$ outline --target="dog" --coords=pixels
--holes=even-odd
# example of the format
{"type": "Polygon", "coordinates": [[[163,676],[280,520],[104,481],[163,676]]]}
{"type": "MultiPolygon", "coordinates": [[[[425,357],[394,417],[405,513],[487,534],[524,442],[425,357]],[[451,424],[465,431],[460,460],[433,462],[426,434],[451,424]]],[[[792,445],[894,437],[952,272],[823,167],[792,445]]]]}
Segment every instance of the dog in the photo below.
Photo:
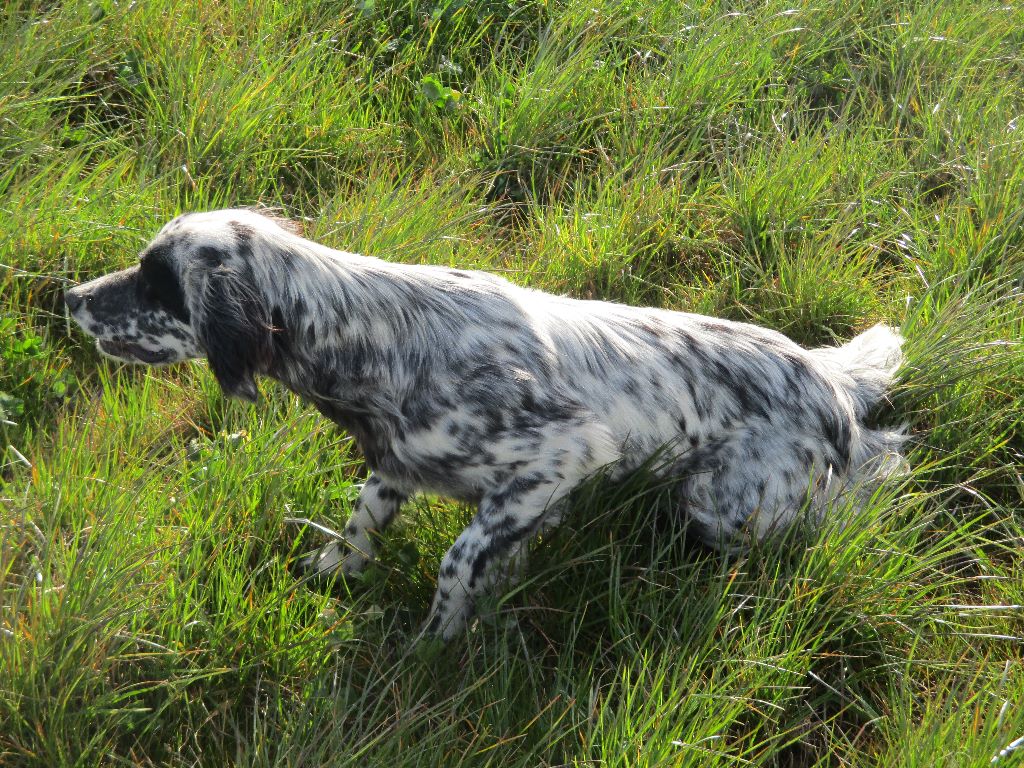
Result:
{"type": "Polygon", "coordinates": [[[817,520],[852,494],[867,494],[900,468],[904,431],[868,428],[864,418],[885,396],[902,361],[902,337],[895,329],[879,324],[842,346],[806,350],[782,334],[754,325],[680,312],[569,298],[525,288],[488,273],[443,267],[394,263],[329,248],[301,237],[287,223],[246,208],[180,215],[164,226],[141,254],[139,264],[74,287],[64,294],[71,315],[108,357],[156,366],[204,357],[226,396],[257,400],[256,376],[271,376],[354,436],[370,471],[344,530],[346,540],[324,547],[305,563],[314,574],[357,573],[374,557],[372,535],[387,528],[411,493],[428,491],[474,504],[478,510],[443,558],[424,634],[446,640],[462,632],[489,580],[520,555],[535,534],[558,523],[570,491],[605,467],[613,479],[635,470],[657,454],[688,522],[712,547],[727,548],[743,537],[760,537],[808,512],[817,520]]]}

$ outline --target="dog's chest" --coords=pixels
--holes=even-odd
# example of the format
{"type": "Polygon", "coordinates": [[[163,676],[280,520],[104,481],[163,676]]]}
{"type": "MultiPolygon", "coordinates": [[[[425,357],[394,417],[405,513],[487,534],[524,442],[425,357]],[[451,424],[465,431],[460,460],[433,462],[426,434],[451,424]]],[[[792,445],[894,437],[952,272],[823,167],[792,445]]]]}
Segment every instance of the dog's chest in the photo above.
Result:
{"type": "Polygon", "coordinates": [[[393,485],[411,490],[433,490],[464,501],[478,501],[479,489],[494,483],[501,472],[486,451],[472,451],[452,440],[450,434],[443,437],[429,436],[422,430],[411,430],[401,419],[389,418],[378,413],[323,398],[309,397],[309,401],[326,417],[352,435],[370,469],[388,478],[393,485]]]}

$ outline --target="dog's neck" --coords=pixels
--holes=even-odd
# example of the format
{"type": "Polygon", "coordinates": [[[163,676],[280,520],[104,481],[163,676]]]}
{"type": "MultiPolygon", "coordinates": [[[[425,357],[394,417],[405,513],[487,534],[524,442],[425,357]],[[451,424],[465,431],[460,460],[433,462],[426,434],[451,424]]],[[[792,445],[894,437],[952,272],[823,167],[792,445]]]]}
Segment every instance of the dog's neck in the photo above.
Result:
{"type": "Polygon", "coordinates": [[[401,296],[386,262],[333,250],[295,237],[287,249],[275,247],[254,265],[258,285],[266,286],[272,326],[273,355],[263,372],[318,405],[331,418],[352,428],[348,414],[359,414],[373,418],[385,418],[400,410],[403,397],[416,384],[403,374],[410,367],[398,360],[414,342],[410,307],[401,308],[401,296]]]}

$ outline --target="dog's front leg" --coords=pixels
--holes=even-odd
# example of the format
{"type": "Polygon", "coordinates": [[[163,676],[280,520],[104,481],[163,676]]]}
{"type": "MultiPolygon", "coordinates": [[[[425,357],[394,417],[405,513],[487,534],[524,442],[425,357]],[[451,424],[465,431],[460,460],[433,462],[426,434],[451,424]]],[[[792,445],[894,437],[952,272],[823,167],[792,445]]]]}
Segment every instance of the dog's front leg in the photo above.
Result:
{"type": "Polygon", "coordinates": [[[353,512],[344,529],[345,542],[333,542],[302,561],[301,565],[305,571],[320,575],[326,575],[340,569],[345,574],[359,573],[374,556],[371,534],[380,532],[393,522],[407,496],[389,486],[376,475],[372,473],[362,488],[353,508],[353,512]]]}

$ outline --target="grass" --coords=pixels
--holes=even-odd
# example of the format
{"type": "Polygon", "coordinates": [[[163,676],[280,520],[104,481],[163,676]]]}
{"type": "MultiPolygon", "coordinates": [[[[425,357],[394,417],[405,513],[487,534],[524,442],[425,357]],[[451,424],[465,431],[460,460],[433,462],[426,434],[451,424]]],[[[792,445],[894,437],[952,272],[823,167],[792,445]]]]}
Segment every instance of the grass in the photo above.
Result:
{"type": "Polygon", "coordinates": [[[970,0],[807,2],[500,0],[313,0],[187,3],[21,2],[0,11],[0,764],[16,766],[198,765],[547,766],[979,766],[1019,764],[1024,723],[1024,545],[1022,279],[1024,272],[1024,27],[1017,7],[970,0]],[[614,487],[597,482],[578,492],[567,525],[538,545],[523,579],[484,605],[476,631],[444,650],[410,644],[428,605],[439,560],[470,511],[437,499],[415,499],[382,543],[382,562],[357,583],[319,592],[290,575],[288,564],[320,540],[293,519],[342,525],[363,470],[350,440],[268,381],[258,407],[224,401],[203,363],[156,371],[122,368],[100,360],[60,307],[64,285],[130,263],[150,235],[177,211],[260,203],[280,208],[319,241],[388,258],[486,268],[546,290],[717,314],[777,327],[807,345],[841,340],[883,318],[904,328],[910,358],[883,418],[912,427],[911,476],[821,531],[795,530],[731,559],[701,550],[663,508],[660,489],[640,477],[614,487]]]}

